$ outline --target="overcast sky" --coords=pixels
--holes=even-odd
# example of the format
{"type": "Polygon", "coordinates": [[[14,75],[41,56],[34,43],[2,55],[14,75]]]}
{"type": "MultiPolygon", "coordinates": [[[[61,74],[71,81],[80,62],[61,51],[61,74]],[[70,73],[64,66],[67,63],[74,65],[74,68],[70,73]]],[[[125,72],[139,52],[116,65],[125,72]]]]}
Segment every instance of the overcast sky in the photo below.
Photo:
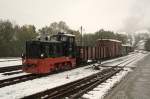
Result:
{"type": "Polygon", "coordinates": [[[83,26],[86,32],[94,32],[101,28],[103,28],[107,30],[120,31],[134,32],[137,30],[145,29],[149,28],[150,24],[150,13],[147,12],[150,11],[150,0],[0,0],[0,18],[3,19],[8,19],[16,23],[21,25],[26,24],[33,24],[38,28],[40,28],[51,23],[55,21],[57,21],[57,22],[62,20],[66,22],[70,27],[70,28],[78,30],[81,25],[83,26]]]}

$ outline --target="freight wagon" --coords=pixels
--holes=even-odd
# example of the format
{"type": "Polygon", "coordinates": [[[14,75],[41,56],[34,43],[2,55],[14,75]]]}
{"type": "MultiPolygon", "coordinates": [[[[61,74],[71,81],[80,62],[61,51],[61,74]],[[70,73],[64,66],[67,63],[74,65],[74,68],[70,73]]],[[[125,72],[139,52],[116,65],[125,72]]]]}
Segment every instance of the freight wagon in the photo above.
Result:
{"type": "Polygon", "coordinates": [[[80,60],[84,61],[84,62],[88,60],[94,60],[92,61],[97,60],[103,60],[105,59],[117,57],[122,55],[121,48],[122,50],[121,42],[117,40],[109,39],[98,39],[95,46],[85,46],[79,47],[80,49],[80,60]]]}

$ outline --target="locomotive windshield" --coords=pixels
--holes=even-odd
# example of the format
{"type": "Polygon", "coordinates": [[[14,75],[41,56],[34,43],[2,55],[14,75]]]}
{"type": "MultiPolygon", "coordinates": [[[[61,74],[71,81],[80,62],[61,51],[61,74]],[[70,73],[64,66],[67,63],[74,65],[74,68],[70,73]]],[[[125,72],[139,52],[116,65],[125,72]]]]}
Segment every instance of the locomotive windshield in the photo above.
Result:
{"type": "Polygon", "coordinates": [[[67,36],[59,35],[53,35],[51,38],[51,40],[60,41],[64,41],[65,43],[68,39],[68,37],[67,36]]]}
{"type": "Polygon", "coordinates": [[[44,54],[45,58],[52,57],[57,57],[62,55],[62,48],[60,43],[49,43],[45,44],[41,44],[41,54],[44,54]]]}
{"type": "Polygon", "coordinates": [[[53,42],[44,42],[36,41],[32,41],[30,42],[26,42],[26,57],[29,58],[41,58],[56,57],[64,55],[62,53],[62,47],[61,43],[53,42]]]}
{"type": "Polygon", "coordinates": [[[27,42],[26,45],[26,57],[29,58],[39,58],[40,56],[40,49],[39,51],[40,47],[40,44],[36,43],[27,42]]]}

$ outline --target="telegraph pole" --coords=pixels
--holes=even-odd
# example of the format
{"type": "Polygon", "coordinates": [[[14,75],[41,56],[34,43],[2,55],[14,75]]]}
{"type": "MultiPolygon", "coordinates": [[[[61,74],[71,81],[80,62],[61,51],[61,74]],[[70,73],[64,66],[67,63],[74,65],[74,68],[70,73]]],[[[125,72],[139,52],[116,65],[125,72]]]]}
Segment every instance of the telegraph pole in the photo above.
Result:
{"type": "Polygon", "coordinates": [[[83,29],[81,25],[80,30],[81,28],[81,47],[83,47],[83,40],[82,33],[83,29]]]}
{"type": "Polygon", "coordinates": [[[84,58],[83,55],[83,40],[82,33],[83,29],[81,25],[80,29],[81,31],[80,30],[81,34],[81,54],[82,60],[84,58]]]}

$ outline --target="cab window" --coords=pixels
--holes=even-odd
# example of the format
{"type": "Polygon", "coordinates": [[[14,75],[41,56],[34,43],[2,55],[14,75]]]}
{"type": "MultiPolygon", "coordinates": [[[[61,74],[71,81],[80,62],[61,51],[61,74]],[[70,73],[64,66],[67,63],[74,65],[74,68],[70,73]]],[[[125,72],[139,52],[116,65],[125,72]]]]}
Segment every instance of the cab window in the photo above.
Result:
{"type": "Polygon", "coordinates": [[[67,37],[66,36],[62,36],[61,39],[61,41],[67,41],[67,37]]]}

